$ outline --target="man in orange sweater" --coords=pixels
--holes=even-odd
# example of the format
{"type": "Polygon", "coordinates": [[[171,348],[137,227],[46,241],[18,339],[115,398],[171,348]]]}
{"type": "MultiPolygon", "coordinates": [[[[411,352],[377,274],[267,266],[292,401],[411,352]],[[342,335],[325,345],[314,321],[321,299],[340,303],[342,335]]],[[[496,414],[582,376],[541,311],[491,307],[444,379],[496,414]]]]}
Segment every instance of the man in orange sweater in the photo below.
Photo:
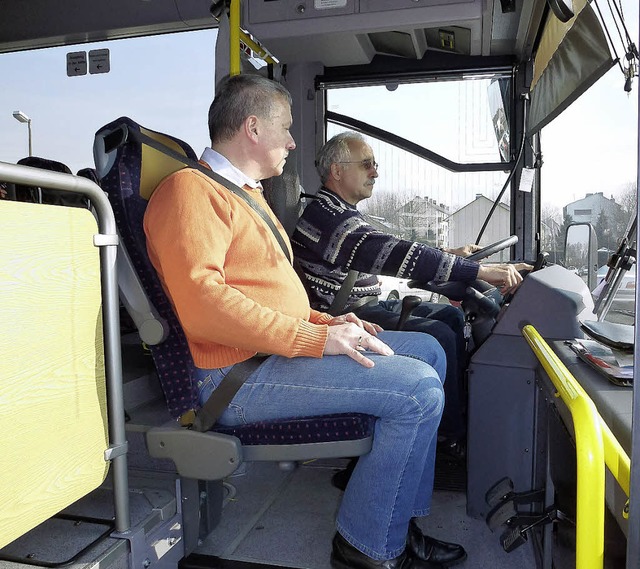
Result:
{"type": "MultiPolygon", "coordinates": [[[[167,177],[154,192],[146,211],[144,224],[149,255],[173,304],[188,341],[195,365],[207,371],[199,399],[203,403],[233,365],[261,352],[272,354],[244,383],[218,422],[231,425],[273,419],[351,412],[368,414],[377,418],[372,451],[360,459],[347,488],[338,513],[331,560],[333,567],[361,569],[375,568],[421,569],[449,566],[467,557],[463,547],[424,536],[413,518],[428,514],[433,484],[435,435],[442,413],[446,360],[442,348],[428,335],[409,332],[386,332],[349,314],[335,318],[311,309],[303,286],[286,255],[264,220],[242,199],[198,170],[186,169],[167,177]]],[[[292,122],[290,94],[281,85],[256,75],[241,75],[222,80],[208,114],[212,146],[202,156],[203,163],[239,187],[259,203],[277,227],[291,257],[290,245],[284,230],[263,199],[259,180],[280,175],[289,151],[296,147],[289,130],[292,122]]]]}

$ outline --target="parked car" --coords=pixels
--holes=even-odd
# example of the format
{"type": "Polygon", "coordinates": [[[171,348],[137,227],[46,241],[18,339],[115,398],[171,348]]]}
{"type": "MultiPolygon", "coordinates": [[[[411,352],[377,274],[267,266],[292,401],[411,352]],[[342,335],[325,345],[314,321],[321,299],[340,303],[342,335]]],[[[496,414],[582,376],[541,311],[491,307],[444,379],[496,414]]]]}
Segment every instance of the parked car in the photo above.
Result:
{"type": "Polygon", "coordinates": [[[404,296],[413,295],[419,296],[423,301],[434,302],[438,302],[438,295],[426,290],[409,288],[407,285],[408,279],[402,279],[394,277],[384,276],[378,276],[382,292],[380,298],[382,299],[386,299],[392,291],[397,291],[399,298],[403,298],[404,296]]]}

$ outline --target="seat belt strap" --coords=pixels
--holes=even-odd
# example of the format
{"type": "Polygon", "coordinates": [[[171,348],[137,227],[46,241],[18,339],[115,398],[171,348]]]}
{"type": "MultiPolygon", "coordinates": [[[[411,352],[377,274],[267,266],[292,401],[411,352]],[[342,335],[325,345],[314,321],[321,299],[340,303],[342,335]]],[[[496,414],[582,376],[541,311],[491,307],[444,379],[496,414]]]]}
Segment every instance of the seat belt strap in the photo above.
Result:
{"type": "Polygon", "coordinates": [[[268,214],[260,204],[244,190],[225,178],[198,163],[196,163],[193,167],[219,183],[243,200],[257,213],[270,229],[290,264],[292,263],[291,255],[281,234],[268,214]]]}
{"type": "Polygon", "coordinates": [[[139,143],[143,143],[173,158],[186,166],[198,170],[223,186],[243,200],[257,213],[270,229],[290,264],[292,262],[291,254],[281,234],[268,214],[261,205],[246,192],[236,185],[222,176],[194,161],[143,133],[139,131],[133,131],[128,129],[128,135],[139,143]]]}
{"type": "Polygon", "coordinates": [[[238,363],[233,366],[200,409],[187,411],[180,419],[181,424],[199,432],[205,432],[211,429],[228,406],[239,389],[247,379],[264,361],[269,356],[265,355],[257,355],[249,359],[238,363]]]}
{"type": "Polygon", "coordinates": [[[350,269],[345,280],[340,288],[327,312],[332,316],[337,316],[341,314],[345,307],[351,292],[360,272],[350,269]]]}
{"type": "MultiPolygon", "coordinates": [[[[332,316],[339,316],[344,310],[356,281],[359,274],[359,272],[354,270],[350,270],[337,293],[327,312],[332,316]]],[[[317,199],[317,195],[301,192],[300,196],[304,198],[317,199]]],[[[373,299],[369,296],[367,302],[371,301],[373,299]]],[[[301,280],[304,282],[301,275],[301,280]]]]}

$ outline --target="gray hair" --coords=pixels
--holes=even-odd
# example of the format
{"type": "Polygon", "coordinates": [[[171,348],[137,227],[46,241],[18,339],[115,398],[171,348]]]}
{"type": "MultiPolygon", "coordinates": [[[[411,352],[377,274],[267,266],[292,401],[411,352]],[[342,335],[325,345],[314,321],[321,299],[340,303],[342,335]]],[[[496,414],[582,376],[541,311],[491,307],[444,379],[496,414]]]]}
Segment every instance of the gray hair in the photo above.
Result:
{"type": "Polygon", "coordinates": [[[275,103],[278,99],[287,101],[290,107],[292,103],[291,95],[285,87],[274,81],[256,74],[241,74],[233,76],[226,76],[217,84],[215,97],[210,107],[208,117],[209,132],[212,144],[228,140],[233,137],[240,128],[248,116],[254,115],[265,120],[271,116],[275,103]]]}
{"type": "Polygon", "coordinates": [[[316,168],[322,184],[325,184],[329,178],[331,170],[331,165],[334,163],[345,162],[349,160],[351,156],[351,152],[349,146],[349,142],[356,141],[366,143],[365,139],[361,134],[353,132],[343,132],[333,137],[325,143],[318,153],[316,159],[316,168]]]}

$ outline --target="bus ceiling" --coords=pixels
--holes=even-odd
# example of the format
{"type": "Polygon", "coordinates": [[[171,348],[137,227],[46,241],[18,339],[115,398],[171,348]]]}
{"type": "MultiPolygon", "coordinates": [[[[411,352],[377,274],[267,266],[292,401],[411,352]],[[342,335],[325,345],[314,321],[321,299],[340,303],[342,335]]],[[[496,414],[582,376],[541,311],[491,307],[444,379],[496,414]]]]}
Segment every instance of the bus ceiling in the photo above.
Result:
{"type": "MultiPolygon", "coordinates": [[[[511,55],[522,61],[530,57],[538,29],[546,9],[545,0],[370,0],[312,1],[308,0],[243,0],[241,25],[262,42],[280,61],[288,63],[318,61],[327,67],[369,63],[377,53],[420,60],[427,50],[468,56],[511,55]]],[[[0,53],[30,49],[216,27],[217,23],[211,12],[219,2],[208,0],[62,0],[55,2],[44,0],[4,0],[0,22],[0,53]]]]}
{"type": "Polygon", "coordinates": [[[3,0],[0,21],[0,53],[32,49],[144,36],[166,33],[203,29],[216,27],[217,23],[210,11],[211,0],[110,0],[106,2],[99,0],[61,0],[54,2],[47,0],[3,0]]]}

